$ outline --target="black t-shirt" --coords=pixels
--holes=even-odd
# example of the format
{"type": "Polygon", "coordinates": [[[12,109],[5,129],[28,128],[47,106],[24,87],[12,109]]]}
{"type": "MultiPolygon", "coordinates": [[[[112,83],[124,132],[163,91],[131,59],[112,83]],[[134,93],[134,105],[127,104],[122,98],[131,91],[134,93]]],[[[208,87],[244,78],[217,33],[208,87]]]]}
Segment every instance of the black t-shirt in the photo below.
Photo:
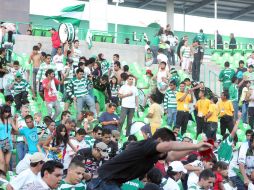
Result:
{"type": "MultiPolygon", "coordinates": [[[[106,161],[113,158],[115,155],[116,157],[116,155],[118,151],[118,144],[112,141],[110,141],[109,144],[107,144],[108,147],[107,152],[109,156],[109,157],[104,159],[104,161],[106,161]]],[[[97,143],[102,142],[101,140],[96,140],[94,143],[94,147],[97,143]]]]}
{"type": "Polygon", "coordinates": [[[145,140],[138,142],[130,143],[126,149],[121,153],[105,163],[99,168],[98,173],[100,178],[106,181],[114,182],[120,185],[126,182],[144,175],[151,169],[158,160],[166,158],[166,153],[163,157],[156,149],[158,142],[152,139],[147,139],[149,140],[145,140]]]}
{"type": "Polygon", "coordinates": [[[84,161],[85,167],[85,171],[88,173],[95,174],[93,173],[97,172],[97,170],[99,167],[100,163],[101,162],[97,160],[93,157],[92,152],[92,148],[86,148],[79,150],[77,154],[82,156],[84,158],[85,162],[84,161]]]}
{"type": "MultiPolygon", "coordinates": [[[[2,69],[7,66],[7,61],[5,57],[4,58],[0,56],[0,69],[2,69]]],[[[5,74],[5,72],[0,71],[0,78],[4,78],[3,77],[5,74]]]]}

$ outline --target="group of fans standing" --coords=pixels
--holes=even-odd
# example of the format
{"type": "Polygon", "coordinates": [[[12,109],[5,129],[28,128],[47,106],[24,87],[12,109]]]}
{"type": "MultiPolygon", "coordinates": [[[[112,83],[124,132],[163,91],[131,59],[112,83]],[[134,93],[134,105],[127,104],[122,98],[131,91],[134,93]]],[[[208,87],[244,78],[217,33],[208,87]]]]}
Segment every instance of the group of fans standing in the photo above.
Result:
{"type": "Polygon", "coordinates": [[[0,123],[0,185],[8,190],[30,190],[34,189],[41,190],[57,189],[62,190],[86,189],[91,190],[136,190],[141,189],[154,190],[158,189],[171,190],[185,189],[194,190],[203,189],[207,190],[254,189],[253,183],[254,179],[253,162],[254,136],[252,130],[246,130],[246,142],[242,142],[240,149],[235,149],[237,142],[237,132],[240,119],[253,128],[254,122],[254,95],[253,84],[254,78],[252,61],[248,61],[248,68],[244,67],[244,62],[240,61],[237,71],[231,70],[228,61],[220,74],[219,79],[223,84],[223,91],[219,101],[217,96],[199,80],[200,72],[200,66],[203,61],[205,37],[202,30],[194,39],[192,47],[188,46],[188,39],[186,35],[181,41],[176,38],[168,25],[165,30],[161,29],[158,35],[159,45],[157,46],[148,42],[145,48],[145,63],[148,85],[141,88],[136,87],[140,77],[130,73],[128,65],[121,66],[119,54],[114,54],[112,63],[106,60],[102,53],[88,59],[82,55],[78,39],[71,43],[61,44],[58,33],[54,28],[50,30],[52,34],[52,53],[48,54],[42,51],[41,44],[34,45],[28,63],[32,65],[32,69],[22,67],[18,61],[6,62],[6,48],[0,48],[0,90],[5,96],[5,103],[1,106],[0,123]],[[136,136],[131,131],[133,120],[135,113],[144,112],[148,108],[147,117],[149,122],[140,129],[144,140],[138,141],[136,136]],[[192,73],[192,80],[187,77],[182,81],[176,66],[175,51],[178,54],[182,69],[187,74],[192,73]],[[39,111],[45,104],[48,115],[44,117],[41,111],[31,112],[32,103],[37,104],[39,111]],[[187,133],[188,124],[190,120],[196,124],[195,134],[187,133]],[[140,103],[139,92],[143,89],[148,89],[144,99],[140,103]],[[167,126],[162,128],[162,121],[165,116],[167,120],[167,126]],[[15,148],[17,159],[12,155],[15,148]],[[15,171],[17,175],[12,176],[10,171],[15,171]],[[41,104],[37,103],[39,98],[43,100],[41,104]],[[127,138],[126,142],[122,143],[123,137],[127,138]],[[216,135],[219,129],[222,136],[216,135]],[[63,111],[60,105],[64,101],[63,111]]]}

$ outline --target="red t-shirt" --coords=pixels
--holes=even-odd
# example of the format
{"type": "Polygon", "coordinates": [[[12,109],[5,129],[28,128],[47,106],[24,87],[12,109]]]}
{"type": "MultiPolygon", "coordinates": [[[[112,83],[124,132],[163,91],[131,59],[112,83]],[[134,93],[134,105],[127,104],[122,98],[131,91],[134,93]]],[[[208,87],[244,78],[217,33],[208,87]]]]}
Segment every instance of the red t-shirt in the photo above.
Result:
{"type": "Polygon", "coordinates": [[[215,172],[215,179],[216,177],[214,185],[214,190],[220,190],[219,185],[219,183],[223,182],[223,178],[221,174],[217,172],[215,172]]]}
{"type": "Polygon", "coordinates": [[[44,90],[44,97],[46,102],[53,102],[57,100],[57,92],[56,88],[53,88],[52,86],[52,82],[51,84],[51,88],[49,89],[47,89],[48,84],[53,81],[55,85],[55,87],[60,84],[60,81],[55,78],[52,81],[47,78],[43,80],[42,83],[44,90]]]}
{"type": "Polygon", "coordinates": [[[159,169],[161,172],[164,178],[166,175],[165,164],[161,162],[158,161],[155,165],[155,168],[159,169]]]}
{"type": "Polygon", "coordinates": [[[61,46],[61,43],[58,32],[56,31],[52,34],[51,38],[52,42],[52,46],[55,48],[57,48],[61,46]]]}

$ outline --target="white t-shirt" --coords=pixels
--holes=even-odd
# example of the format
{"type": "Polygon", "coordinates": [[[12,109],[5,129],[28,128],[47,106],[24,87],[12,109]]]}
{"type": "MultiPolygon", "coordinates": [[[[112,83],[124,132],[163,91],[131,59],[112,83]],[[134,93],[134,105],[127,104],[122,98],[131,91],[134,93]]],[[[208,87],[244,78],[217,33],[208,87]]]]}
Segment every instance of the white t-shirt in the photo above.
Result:
{"type": "MultiPolygon", "coordinates": [[[[253,101],[249,101],[249,103],[248,107],[254,107],[254,101],[252,100],[253,101]]],[[[253,90],[252,88],[251,93],[250,99],[254,99],[254,88],[253,90]]]]}
{"type": "Polygon", "coordinates": [[[63,61],[64,55],[63,54],[61,55],[56,54],[53,58],[53,62],[56,66],[57,71],[63,71],[64,67],[63,61]]]}
{"type": "Polygon", "coordinates": [[[12,180],[11,180],[10,184],[13,188],[15,190],[25,190],[29,189],[30,186],[35,185],[33,184],[37,182],[36,181],[41,177],[39,175],[35,175],[30,168],[26,170],[25,170],[22,172],[16,177],[12,180]]]}
{"type": "Polygon", "coordinates": [[[74,48],[73,57],[73,61],[74,61],[73,65],[76,66],[78,66],[79,60],[79,59],[81,56],[81,50],[77,48],[74,48]]]}
{"type": "MultiPolygon", "coordinates": [[[[75,154],[75,153],[69,145],[67,145],[66,152],[66,154],[64,158],[64,169],[67,169],[72,159],[75,154]]],[[[80,142],[75,139],[70,139],[71,142],[73,146],[77,148],[77,150],[79,150],[84,148],[88,148],[91,147],[87,144],[86,144],[85,140],[83,140],[80,142]]]]}
{"type": "Polygon", "coordinates": [[[38,180],[27,188],[27,190],[51,190],[51,189],[42,178],[39,178],[38,180]]]}
{"type": "Polygon", "coordinates": [[[254,185],[251,183],[249,183],[248,188],[248,190],[254,190],[254,185]]]}
{"type": "Polygon", "coordinates": [[[159,63],[164,61],[164,62],[168,63],[168,59],[166,55],[162,53],[157,55],[157,59],[159,63]]]}
{"type": "Polygon", "coordinates": [[[253,65],[254,67],[254,59],[250,58],[247,60],[247,64],[248,66],[253,65]]]}
{"type": "Polygon", "coordinates": [[[122,107],[129,108],[136,108],[136,104],[135,99],[137,95],[138,97],[138,89],[134,86],[130,86],[126,84],[122,86],[119,91],[120,94],[124,95],[128,94],[132,92],[132,96],[129,96],[122,99],[122,107]]]}
{"type": "Polygon", "coordinates": [[[199,177],[195,172],[191,172],[189,175],[187,183],[188,188],[192,187],[190,186],[195,186],[198,182],[199,181],[199,177]]]}
{"type": "Polygon", "coordinates": [[[238,151],[234,151],[233,153],[233,157],[231,161],[230,160],[228,176],[231,177],[233,177],[237,175],[234,170],[237,169],[239,169],[239,167],[238,163],[242,163],[245,164],[246,160],[246,153],[249,147],[249,143],[247,142],[243,142],[239,150],[238,151]]]}
{"type": "MultiPolygon", "coordinates": [[[[167,182],[163,187],[164,190],[180,190],[178,183],[176,181],[169,177],[167,180],[167,182]]],[[[162,182],[163,184],[163,181],[162,182]]]]}

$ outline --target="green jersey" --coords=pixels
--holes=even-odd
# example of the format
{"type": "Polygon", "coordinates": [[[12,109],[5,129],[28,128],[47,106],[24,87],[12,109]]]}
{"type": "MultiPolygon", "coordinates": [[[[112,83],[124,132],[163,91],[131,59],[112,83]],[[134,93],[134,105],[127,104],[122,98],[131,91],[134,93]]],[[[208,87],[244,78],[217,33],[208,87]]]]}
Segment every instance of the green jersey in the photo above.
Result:
{"type": "Polygon", "coordinates": [[[231,84],[232,84],[231,80],[235,74],[235,71],[233,69],[229,68],[226,68],[220,72],[219,76],[219,80],[223,82],[223,88],[224,90],[228,90],[231,84]]]}
{"type": "Polygon", "coordinates": [[[110,64],[107,60],[103,60],[101,63],[102,76],[103,75],[108,75],[109,70],[110,68],[110,64]]]}
{"type": "Polygon", "coordinates": [[[229,91],[230,99],[233,103],[233,101],[238,101],[238,88],[236,84],[231,84],[230,88],[229,86],[229,91]]]}
{"type": "Polygon", "coordinates": [[[86,190],[86,184],[82,183],[82,182],[75,185],[72,185],[68,183],[63,180],[62,180],[58,188],[58,190],[86,190]]]}
{"type": "Polygon", "coordinates": [[[233,139],[230,134],[220,145],[218,149],[218,159],[219,161],[223,161],[227,163],[229,163],[231,161],[233,153],[233,147],[232,149],[233,139]]]}
{"type": "Polygon", "coordinates": [[[144,184],[140,181],[138,179],[134,179],[134,180],[129,181],[123,184],[121,188],[121,190],[138,190],[144,188],[144,184]]]}

